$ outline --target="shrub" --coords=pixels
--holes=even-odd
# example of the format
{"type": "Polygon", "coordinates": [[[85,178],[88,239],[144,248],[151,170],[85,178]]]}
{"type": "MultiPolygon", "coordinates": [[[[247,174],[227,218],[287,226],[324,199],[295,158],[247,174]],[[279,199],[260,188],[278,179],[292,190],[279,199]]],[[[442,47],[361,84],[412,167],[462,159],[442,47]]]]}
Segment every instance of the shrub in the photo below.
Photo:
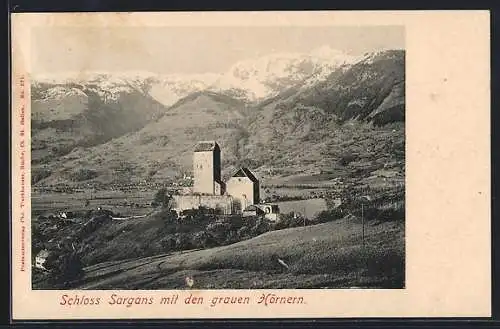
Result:
{"type": "Polygon", "coordinates": [[[392,209],[394,208],[391,208],[387,209],[380,209],[376,219],[380,222],[400,221],[405,220],[405,210],[404,208],[392,209]]]}
{"type": "Polygon", "coordinates": [[[272,225],[270,221],[263,218],[257,218],[254,224],[251,228],[250,226],[249,232],[252,237],[265,233],[272,230],[272,225]]]}
{"type": "Polygon", "coordinates": [[[206,226],[206,230],[209,231],[219,234],[223,234],[229,231],[231,226],[230,223],[219,222],[215,221],[217,222],[210,223],[206,226]]]}
{"type": "Polygon", "coordinates": [[[341,208],[336,208],[334,209],[326,210],[322,211],[316,215],[314,221],[320,223],[324,223],[340,219],[344,217],[344,213],[341,208]]]}
{"type": "Polygon", "coordinates": [[[311,221],[308,219],[304,217],[300,216],[296,216],[292,213],[287,213],[289,214],[283,214],[278,222],[274,225],[274,229],[276,230],[280,230],[282,229],[298,227],[311,225],[311,221]]]}
{"type": "Polygon", "coordinates": [[[241,240],[245,239],[243,238],[247,236],[248,236],[249,232],[249,228],[246,226],[241,226],[236,232],[237,237],[241,240]]]}
{"type": "Polygon", "coordinates": [[[183,233],[179,233],[174,236],[175,242],[175,249],[178,250],[183,250],[194,249],[194,246],[190,238],[189,234],[183,233]]]}
{"type": "Polygon", "coordinates": [[[36,168],[32,169],[32,174],[31,180],[32,184],[35,184],[40,181],[50,176],[51,175],[51,171],[47,169],[39,168],[36,168]]]}
{"type": "Polygon", "coordinates": [[[161,246],[164,251],[168,251],[172,250],[176,248],[176,241],[175,239],[171,237],[168,237],[161,240],[160,243],[161,246]]]}
{"type": "Polygon", "coordinates": [[[205,231],[202,231],[195,233],[192,238],[192,243],[195,248],[210,248],[219,245],[218,241],[209,233],[205,231]]]}
{"type": "Polygon", "coordinates": [[[172,197],[168,192],[166,188],[163,188],[157,191],[151,204],[154,208],[160,207],[170,209],[172,197]]]}
{"type": "Polygon", "coordinates": [[[342,166],[346,166],[350,163],[356,159],[356,156],[352,154],[343,154],[338,161],[338,163],[342,166]]]}
{"type": "Polygon", "coordinates": [[[110,222],[111,222],[111,215],[109,214],[101,214],[94,217],[92,217],[84,226],[83,224],[79,230],[80,231],[75,232],[75,236],[80,238],[81,239],[96,231],[97,229],[110,222]]]}
{"type": "Polygon", "coordinates": [[[52,283],[66,287],[70,285],[72,281],[76,280],[82,277],[84,273],[83,269],[83,265],[80,256],[75,252],[66,252],[58,253],[56,252],[49,256],[44,266],[51,272],[50,276],[50,280],[52,283]]]}

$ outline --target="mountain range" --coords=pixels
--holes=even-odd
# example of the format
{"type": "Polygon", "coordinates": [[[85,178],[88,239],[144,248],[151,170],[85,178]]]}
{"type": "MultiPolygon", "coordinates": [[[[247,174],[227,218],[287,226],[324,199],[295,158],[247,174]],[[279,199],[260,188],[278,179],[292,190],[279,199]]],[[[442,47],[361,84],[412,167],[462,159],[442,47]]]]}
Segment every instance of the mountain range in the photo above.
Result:
{"type": "Polygon", "coordinates": [[[226,174],[238,166],[244,165],[263,175],[272,171],[282,175],[309,174],[334,170],[338,159],[351,152],[357,161],[377,161],[387,163],[404,156],[405,83],[405,54],[403,50],[385,50],[358,56],[351,56],[324,46],[307,54],[273,54],[236,63],[223,74],[165,75],[143,72],[110,73],[104,72],[35,76],[31,85],[32,105],[32,180],[35,185],[102,183],[121,183],[168,180],[191,170],[192,147],[199,140],[218,140],[223,150],[223,164],[226,174]]]}

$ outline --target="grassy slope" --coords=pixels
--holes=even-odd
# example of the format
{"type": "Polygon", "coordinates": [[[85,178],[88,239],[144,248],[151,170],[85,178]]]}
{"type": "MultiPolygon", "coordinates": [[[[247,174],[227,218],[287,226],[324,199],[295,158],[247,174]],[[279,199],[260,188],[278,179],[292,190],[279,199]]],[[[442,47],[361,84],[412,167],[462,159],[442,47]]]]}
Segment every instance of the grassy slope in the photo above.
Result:
{"type": "MultiPolygon", "coordinates": [[[[173,106],[158,119],[137,132],[125,135],[93,148],[76,150],[60,159],[65,168],[98,168],[99,181],[121,183],[130,183],[131,179],[139,181],[143,179],[151,178],[160,181],[172,176],[177,172],[179,166],[185,169],[191,169],[192,161],[192,149],[198,140],[216,139],[227,150],[233,148],[234,140],[240,128],[238,122],[241,117],[240,111],[244,105],[240,103],[231,103],[225,99],[219,99],[211,94],[197,93],[173,106]],[[115,174],[119,170],[127,174],[120,176],[115,174]]],[[[49,183],[53,178],[57,178],[59,173],[44,182],[49,183]]],[[[224,160],[229,156],[226,152],[224,160]]]]}
{"type": "Polygon", "coordinates": [[[344,219],[338,221],[306,227],[270,232],[249,240],[222,247],[163,255],[133,260],[102,263],[86,268],[86,274],[78,289],[185,289],[184,278],[190,276],[196,281],[193,288],[206,289],[231,288],[235,289],[258,288],[313,288],[372,287],[400,288],[404,286],[404,222],[370,223],[366,228],[366,246],[364,251],[361,244],[361,224],[350,219],[344,219]],[[290,266],[287,270],[277,262],[278,258],[283,260],[290,266]]]}

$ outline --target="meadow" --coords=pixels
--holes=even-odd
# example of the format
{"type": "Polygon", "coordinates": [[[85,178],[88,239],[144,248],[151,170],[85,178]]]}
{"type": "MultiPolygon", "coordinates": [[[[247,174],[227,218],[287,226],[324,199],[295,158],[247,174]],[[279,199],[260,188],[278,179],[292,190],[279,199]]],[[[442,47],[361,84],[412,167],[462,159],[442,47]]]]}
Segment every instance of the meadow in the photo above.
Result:
{"type": "Polygon", "coordinates": [[[47,216],[61,212],[78,212],[96,209],[99,207],[107,209],[114,213],[121,214],[125,216],[142,215],[151,211],[151,202],[156,191],[132,191],[128,192],[118,191],[99,191],[83,190],[77,192],[67,193],[45,192],[32,192],[31,198],[32,216],[35,221],[38,216],[47,216]]]}
{"type": "Polygon", "coordinates": [[[85,268],[85,275],[76,285],[77,289],[229,289],[270,288],[350,288],[354,287],[377,288],[403,288],[405,280],[404,261],[404,221],[399,221],[380,223],[372,222],[365,226],[365,238],[363,246],[362,233],[362,225],[356,219],[346,219],[305,227],[287,229],[265,233],[257,237],[226,246],[199,250],[193,250],[156,255],[151,257],[101,263],[85,268]],[[185,281],[188,276],[194,281],[193,287],[187,287],[185,281]]]}

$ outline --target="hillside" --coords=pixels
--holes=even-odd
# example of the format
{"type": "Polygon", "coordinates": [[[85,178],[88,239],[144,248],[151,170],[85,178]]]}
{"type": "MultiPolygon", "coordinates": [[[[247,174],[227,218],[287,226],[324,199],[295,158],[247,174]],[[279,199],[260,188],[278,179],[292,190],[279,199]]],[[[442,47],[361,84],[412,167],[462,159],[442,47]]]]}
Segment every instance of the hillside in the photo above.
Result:
{"type": "MultiPolygon", "coordinates": [[[[196,92],[182,99],[165,111],[156,119],[138,131],[118,137],[106,143],[87,149],[79,148],[60,158],[60,164],[52,167],[52,176],[43,181],[47,184],[53,184],[66,172],[72,168],[89,169],[96,168],[98,181],[102,182],[127,183],[145,180],[164,180],[190,168],[192,161],[192,148],[196,141],[215,138],[228,148],[238,140],[236,136],[242,133],[243,129],[241,125],[245,110],[245,104],[241,102],[228,97],[209,92],[196,92]]],[[[224,161],[231,160],[227,152],[224,161]]]]}
{"type": "MultiPolygon", "coordinates": [[[[192,147],[199,140],[217,140],[221,146],[224,172],[226,176],[234,167],[242,165],[252,168],[261,179],[287,181],[290,177],[309,176],[325,182],[339,176],[368,178],[378,170],[385,169],[393,170],[400,175],[404,172],[404,134],[405,88],[404,51],[386,51],[367,55],[354,63],[334,62],[335,69],[320,72],[320,78],[308,73],[293,81],[293,75],[286,78],[287,82],[274,89],[281,91],[257,103],[251,103],[229,95],[227,90],[223,92],[200,91],[189,94],[168,108],[162,107],[155,111],[156,117],[152,118],[141,112],[134,127],[105,120],[107,127],[120,132],[106,134],[113,139],[72,149],[68,154],[61,154],[56,162],[35,166],[35,174],[42,178],[36,181],[42,185],[98,182],[102,184],[127,182],[166,181],[191,170],[192,147]],[[76,169],[79,180],[68,179],[76,169]],[[128,130],[115,127],[126,126],[128,130]]],[[[79,102],[81,94],[65,98],[74,112],[83,107],[84,101],[79,102]]],[[[141,94],[146,103],[158,104],[147,94],[141,94]]],[[[54,133],[46,130],[47,138],[54,138],[54,133]]],[[[35,136],[36,143],[43,139],[35,136]]],[[[301,66],[295,61],[288,62],[301,66]]]]}
{"type": "Polygon", "coordinates": [[[345,287],[398,288],[404,287],[404,230],[401,222],[367,223],[365,249],[361,243],[361,224],[351,219],[343,219],[337,221],[305,227],[287,229],[266,233],[254,238],[226,246],[201,250],[178,252],[137,259],[121,261],[110,261],[90,266],[85,269],[85,276],[75,287],[82,289],[186,289],[185,278],[190,276],[194,281],[193,289],[302,288],[340,288],[345,287]],[[279,263],[278,258],[288,265],[288,270],[279,263]]]}
{"type": "Polygon", "coordinates": [[[334,72],[324,81],[304,89],[285,104],[292,107],[301,106],[315,106],[335,115],[342,121],[353,119],[359,119],[369,121],[379,125],[397,121],[404,121],[405,107],[405,54],[403,50],[393,50],[370,54],[350,67],[334,72]]]}
{"type": "MultiPolygon", "coordinates": [[[[31,136],[33,184],[51,175],[50,169],[58,166],[62,157],[78,149],[87,148],[102,144],[128,133],[139,130],[152,120],[165,111],[164,107],[135,86],[127,85],[115,90],[104,90],[92,84],[82,85],[74,84],[56,85],[37,83],[32,86],[32,123],[31,136]]],[[[78,181],[89,177],[79,178],[77,172],[68,170],[62,173],[59,178],[64,181],[78,181]]]]}
{"type": "Polygon", "coordinates": [[[349,162],[364,161],[375,161],[379,165],[397,162],[401,165],[404,158],[404,118],[405,106],[404,83],[404,51],[389,51],[378,54],[374,54],[349,67],[343,67],[334,72],[323,81],[310,85],[306,84],[299,88],[295,87],[263,102],[253,111],[248,124],[249,137],[245,142],[245,148],[242,152],[246,157],[255,161],[254,167],[258,167],[267,163],[297,173],[340,170],[345,166],[336,166],[333,162],[337,162],[345,157],[350,157],[349,162]],[[260,152],[263,148],[268,151],[264,154],[260,152]]]}

